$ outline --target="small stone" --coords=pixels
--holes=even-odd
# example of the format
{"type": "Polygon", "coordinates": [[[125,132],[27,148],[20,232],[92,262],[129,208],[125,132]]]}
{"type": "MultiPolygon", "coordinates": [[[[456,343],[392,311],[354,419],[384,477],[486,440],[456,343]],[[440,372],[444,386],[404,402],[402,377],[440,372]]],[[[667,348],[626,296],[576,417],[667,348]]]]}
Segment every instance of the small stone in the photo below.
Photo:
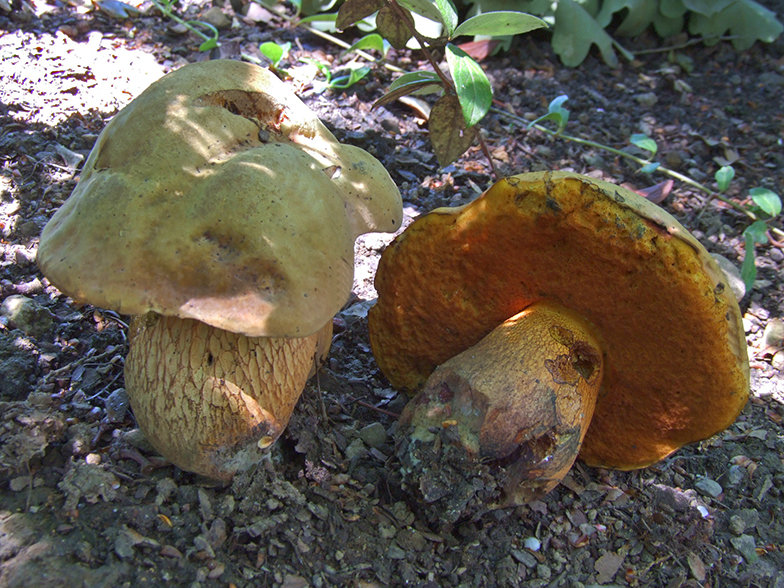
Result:
{"type": "Polygon", "coordinates": [[[727,484],[734,487],[741,483],[746,476],[746,469],[742,466],[736,465],[732,465],[727,472],[727,484]]]}
{"type": "Polygon", "coordinates": [[[159,555],[166,557],[178,558],[182,558],[183,554],[175,547],[171,545],[166,545],[161,548],[159,555]]]}
{"type": "Polygon", "coordinates": [[[160,480],[156,483],[156,491],[157,495],[155,501],[156,505],[160,506],[169,500],[176,491],[178,487],[172,478],[167,477],[160,480]]]}
{"type": "Polygon", "coordinates": [[[535,552],[539,551],[541,547],[541,541],[535,537],[529,537],[524,540],[524,544],[525,548],[535,552]]]}
{"type": "Polygon", "coordinates": [[[538,564],[536,570],[537,568],[537,578],[544,580],[550,580],[552,576],[552,571],[549,566],[542,564],[538,564]]]}
{"type": "Polygon", "coordinates": [[[716,498],[723,493],[723,489],[720,484],[709,478],[705,477],[701,477],[695,482],[694,486],[702,495],[711,497],[712,498],[716,498]]]}
{"type": "Polygon", "coordinates": [[[639,94],[634,96],[634,98],[641,106],[646,107],[652,107],[658,102],[658,98],[655,93],[645,93],[639,94]]]}
{"type": "Polygon", "coordinates": [[[21,476],[11,479],[9,484],[9,488],[14,492],[18,492],[23,490],[29,486],[31,482],[30,476],[21,476]]]}
{"type": "Polygon", "coordinates": [[[216,579],[220,577],[225,571],[225,564],[219,561],[215,566],[206,576],[210,579],[216,579]]]}
{"type": "Polygon", "coordinates": [[[553,149],[546,145],[538,145],[535,150],[535,154],[543,158],[550,158],[553,154],[553,149]]]}
{"type": "Polygon", "coordinates": [[[777,318],[772,318],[765,327],[763,335],[765,345],[773,348],[780,349],[784,348],[784,320],[777,318]]]}
{"type": "Polygon", "coordinates": [[[744,521],[741,516],[736,515],[731,516],[728,524],[730,532],[734,535],[739,536],[743,534],[746,529],[746,526],[744,521]]]}
{"type": "Polygon", "coordinates": [[[604,169],[606,166],[606,162],[602,156],[597,153],[592,152],[584,155],[583,159],[588,166],[595,169],[604,169]]]}
{"type": "Polygon", "coordinates": [[[215,553],[208,541],[203,535],[197,535],[193,541],[194,546],[198,552],[202,553],[209,559],[215,559],[215,553]]]}
{"type": "Polygon", "coordinates": [[[682,166],[684,162],[684,158],[679,152],[675,151],[670,151],[666,153],[664,158],[666,165],[672,169],[678,169],[682,166]]]}
{"type": "Polygon", "coordinates": [[[404,550],[394,543],[392,543],[388,550],[387,556],[391,559],[396,560],[400,560],[405,559],[405,554],[404,550]]]}
{"type": "Polygon", "coordinates": [[[513,558],[518,562],[522,564],[527,568],[531,569],[536,567],[537,561],[535,557],[527,551],[512,549],[510,553],[513,558]]]}
{"type": "Polygon", "coordinates": [[[225,15],[220,7],[214,6],[202,13],[199,20],[213,26],[218,29],[228,29],[231,25],[231,20],[225,15]]]}
{"type": "Polygon", "coordinates": [[[125,418],[129,408],[129,401],[127,393],[124,388],[118,388],[111,393],[105,400],[105,406],[107,414],[107,418],[110,423],[121,423],[125,418]]]}
{"type": "Polygon", "coordinates": [[[345,455],[346,459],[351,460],[363,458],[367,455],[367,449],[362,439],[358,438],[351,442],[345,451],[345,455]]]}
{"type": "Polygon", "coordinates": [[[767,72],[760,74],[758,79],[761,86],[775,87],[776,86],[784,86],[784,76],[781,75],[774,72],[767,72]]]}
{"type": "Polygon", "coordinates": [[[377,447],[384,444],[387,439],[387,433],[383,425],[377,421],[362,428],[359,432],[360,438],[370,447],[377,447]]]}
{"type": "Polygon", "coordinates": [[[11,295],[6,298],[0,306],[0,316],[7,316],[8,323],[11,327],[16,328],[31,336],[38,338],[42,337],[45,333],[51,329],[53,322],[53,316],[47,309],[28,297],[20,295],[11,295]]]}
{"type": "Polygon", "coordinates": [[[743,520],[746,530],[750,530],[756,528],[759,522],[759,512],[755,509],[743,509],[736,514],[743,520]]]}
{"type": "Polygon", "coordinates": [[[756,546],[754,538],[749,535],[742,535],[739,537],[734,537],[730,539],[730,542],[737,551],[746,559],[748,563],[752,563],[758,559],[756,552],[756,546]]]}

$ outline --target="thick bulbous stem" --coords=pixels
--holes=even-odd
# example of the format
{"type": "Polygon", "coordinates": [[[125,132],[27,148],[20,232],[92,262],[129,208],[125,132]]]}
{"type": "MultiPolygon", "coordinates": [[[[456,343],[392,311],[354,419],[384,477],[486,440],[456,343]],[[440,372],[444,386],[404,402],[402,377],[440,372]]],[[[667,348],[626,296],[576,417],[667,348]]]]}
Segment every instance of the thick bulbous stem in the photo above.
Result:
{"type": "Polygon", "coordinates": [[[552,302],[538,302],[501,324],[477,344],[439,366],[428,380],[423,390],[409,403],[401,416],[400,425],[403,470],[409,486],[415,486],[427,503],[445,499],[444,517],[455,520],[472,501],[481,509],[519,505],[541,497],[557,485],[570,469],[577,455],[591,419],[601,383],[604,366],[601,338],[592,325],[576,313],[552,302]]]}
{"type": "Polygon", "coordinates": [[[214,328],[198,321],[148,313],[133,319],[130,331],[130,349],[125,365],[126,386],[132,409],[142,431],[156,450],[180,468],[215,479],[227,481],[236,473],[258,462],[262,451],[269,447],[283,431],[316,361],[328,351],[332,328],[332,320],[315,334],[302,338],[278,338],[250,337],[214,328]]]}

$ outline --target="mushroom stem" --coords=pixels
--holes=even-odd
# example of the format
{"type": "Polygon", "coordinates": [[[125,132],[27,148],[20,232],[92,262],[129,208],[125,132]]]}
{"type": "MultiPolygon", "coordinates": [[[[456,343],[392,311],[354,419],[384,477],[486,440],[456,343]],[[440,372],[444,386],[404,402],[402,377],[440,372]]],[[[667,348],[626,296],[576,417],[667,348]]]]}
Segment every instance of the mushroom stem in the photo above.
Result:
{"type": "Polygon", "coordinates": [[[497,327],[477,344],[440,365],[429,378],[424,388],[406,407],[400,419],[400,431],[406,442],[401,443],[404,478],[418,488],[426,502],[445,499],[442,518],[455,520],[473,500],[478,506],[494,508],[519,505],[543,496],[558,484],[570,469],[577,455],[594,411],[604,367],[602,339],[592,324],[576,313],[555,302],[542,301],[533,304],[497,327]]]}
{"type": "Polygon", "coordinates": [[[148,313],[133,318],[130,331],[130,348],[125,367],[126,386],[133,411],[141,429],[155,449],[180,468],[225,482],[260,459],[262,451],[271,445],[285,429],[295,405],[313,369],[315,358],[322,358],[328,353],[332,329],[331,319],[318,333],[302,338],[280,338],[250,337],[215,328],[198,321],[148,313]]]}

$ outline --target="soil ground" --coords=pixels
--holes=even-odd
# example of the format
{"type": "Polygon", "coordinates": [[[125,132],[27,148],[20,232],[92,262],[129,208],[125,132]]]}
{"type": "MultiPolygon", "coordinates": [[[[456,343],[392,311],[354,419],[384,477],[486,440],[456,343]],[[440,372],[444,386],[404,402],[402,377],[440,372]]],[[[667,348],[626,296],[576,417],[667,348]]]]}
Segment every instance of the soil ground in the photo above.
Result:
{"type": "MultiPolygon", "coordinates": [[[[407,218],[441,206],[468,203],[493,182],[478,147],[445,169],[436,164],[420,114],[399,103],[370,110],[394,76],[382,67],[348,91],[316,94],[299,56],[340,61],[335,46],[264,11],[249,20],[221,6],[231,26],[221,32],[222,47],[200,55],[197,39],[181,33],[152,10],[121,20],[80,2],[38,3],[0,12],[0,159],[0,300],[23,295],[29,311],[24,317],[0,318],[0,587],[203,587],[554,586],[751,587],[784,588],[784,389],[781,320],[784,316],[784,250],[775,242],[757,247],[758,282],[741,301],[752,369],[751,399],[738,420],[721,435],[683,449],[657,465],[633,472],[604,471],[577,464],[562,485],[538,502],[446,522],[402,488],[391,430],[407,398],[392,389],[374,362],[367,338],[367,308],[375,296],[372,281],[378,258],[391,235],[369,235],[357,241],[355,297],[339,315],[329,360],[307,387],[288,428],[264,462],[225,488],[161,462],[139,436],[122,387],[128,317],[77,303],[59,293],[36,268],[36,247],[43,226],[74,188],[83,161],[106,122],[156,78],[192,60],[259,56],[258,43],[291,41],[295,89],[342,140],[362,146],[381,159],[402,191],[407,218]]],[[[628,150],[630,134],[644,132],[658,141],[660,162],[708,185],[719,166],[730,161],[738,172],[727,196],[747,204],[748,190],[759,185],[784,195],[784,117],[780,109],[784,80],[784,40],[736,53],[728,43],[687,45],[674,51],[643,52],[661,48],[661,41],[647,34],[626,43],[639,57],[612,70],[593,54],[575,70],[562,67],[542,34],[517,39],[509,51],[483,61],[495,89],[496,109],[483,124],[486,140],[502,175],[550,168],[589,173],[642,190],[666,178],[641,174],[620,156],[524,128],[558,95],[567,94],[572,115],[568,134],[628,150]]],[[[740,266],[748,217],[678,181],[662,205],[696,235],[710,251],[740,266]]],[[[424,67],[417,53],[393,53],[390,60],[406,68],[424,67]]],[[[186,14],[196,17],[210,7],[191,3],[186,14]]],[[[784,3],[771,0],[764,4],[783,15],[784,3]]]]}

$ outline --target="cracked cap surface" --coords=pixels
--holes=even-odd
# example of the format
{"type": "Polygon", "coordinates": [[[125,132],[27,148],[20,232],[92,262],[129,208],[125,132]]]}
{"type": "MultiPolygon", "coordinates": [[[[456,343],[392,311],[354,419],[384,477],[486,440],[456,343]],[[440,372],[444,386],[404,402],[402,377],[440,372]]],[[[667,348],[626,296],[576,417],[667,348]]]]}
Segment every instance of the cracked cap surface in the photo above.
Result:
{"type": "Polygon", "coordinates": [[[162,315],[193,318],[219,328],[251,336],[304,337],[317,331],[340,309],[350,294],[353,276],[353,242],[360,233],[397,230],[403,218],[399,192],[381,163],[362,149],[340,143],[286,85],[266,69],[236,61],[218,60],[187,65],[155,82],[111,121],[97,140],[73,193],[43,230],[37,260],[44,274],[62,291],[80,301],[138,316],[152,310],[162,315]]]}

